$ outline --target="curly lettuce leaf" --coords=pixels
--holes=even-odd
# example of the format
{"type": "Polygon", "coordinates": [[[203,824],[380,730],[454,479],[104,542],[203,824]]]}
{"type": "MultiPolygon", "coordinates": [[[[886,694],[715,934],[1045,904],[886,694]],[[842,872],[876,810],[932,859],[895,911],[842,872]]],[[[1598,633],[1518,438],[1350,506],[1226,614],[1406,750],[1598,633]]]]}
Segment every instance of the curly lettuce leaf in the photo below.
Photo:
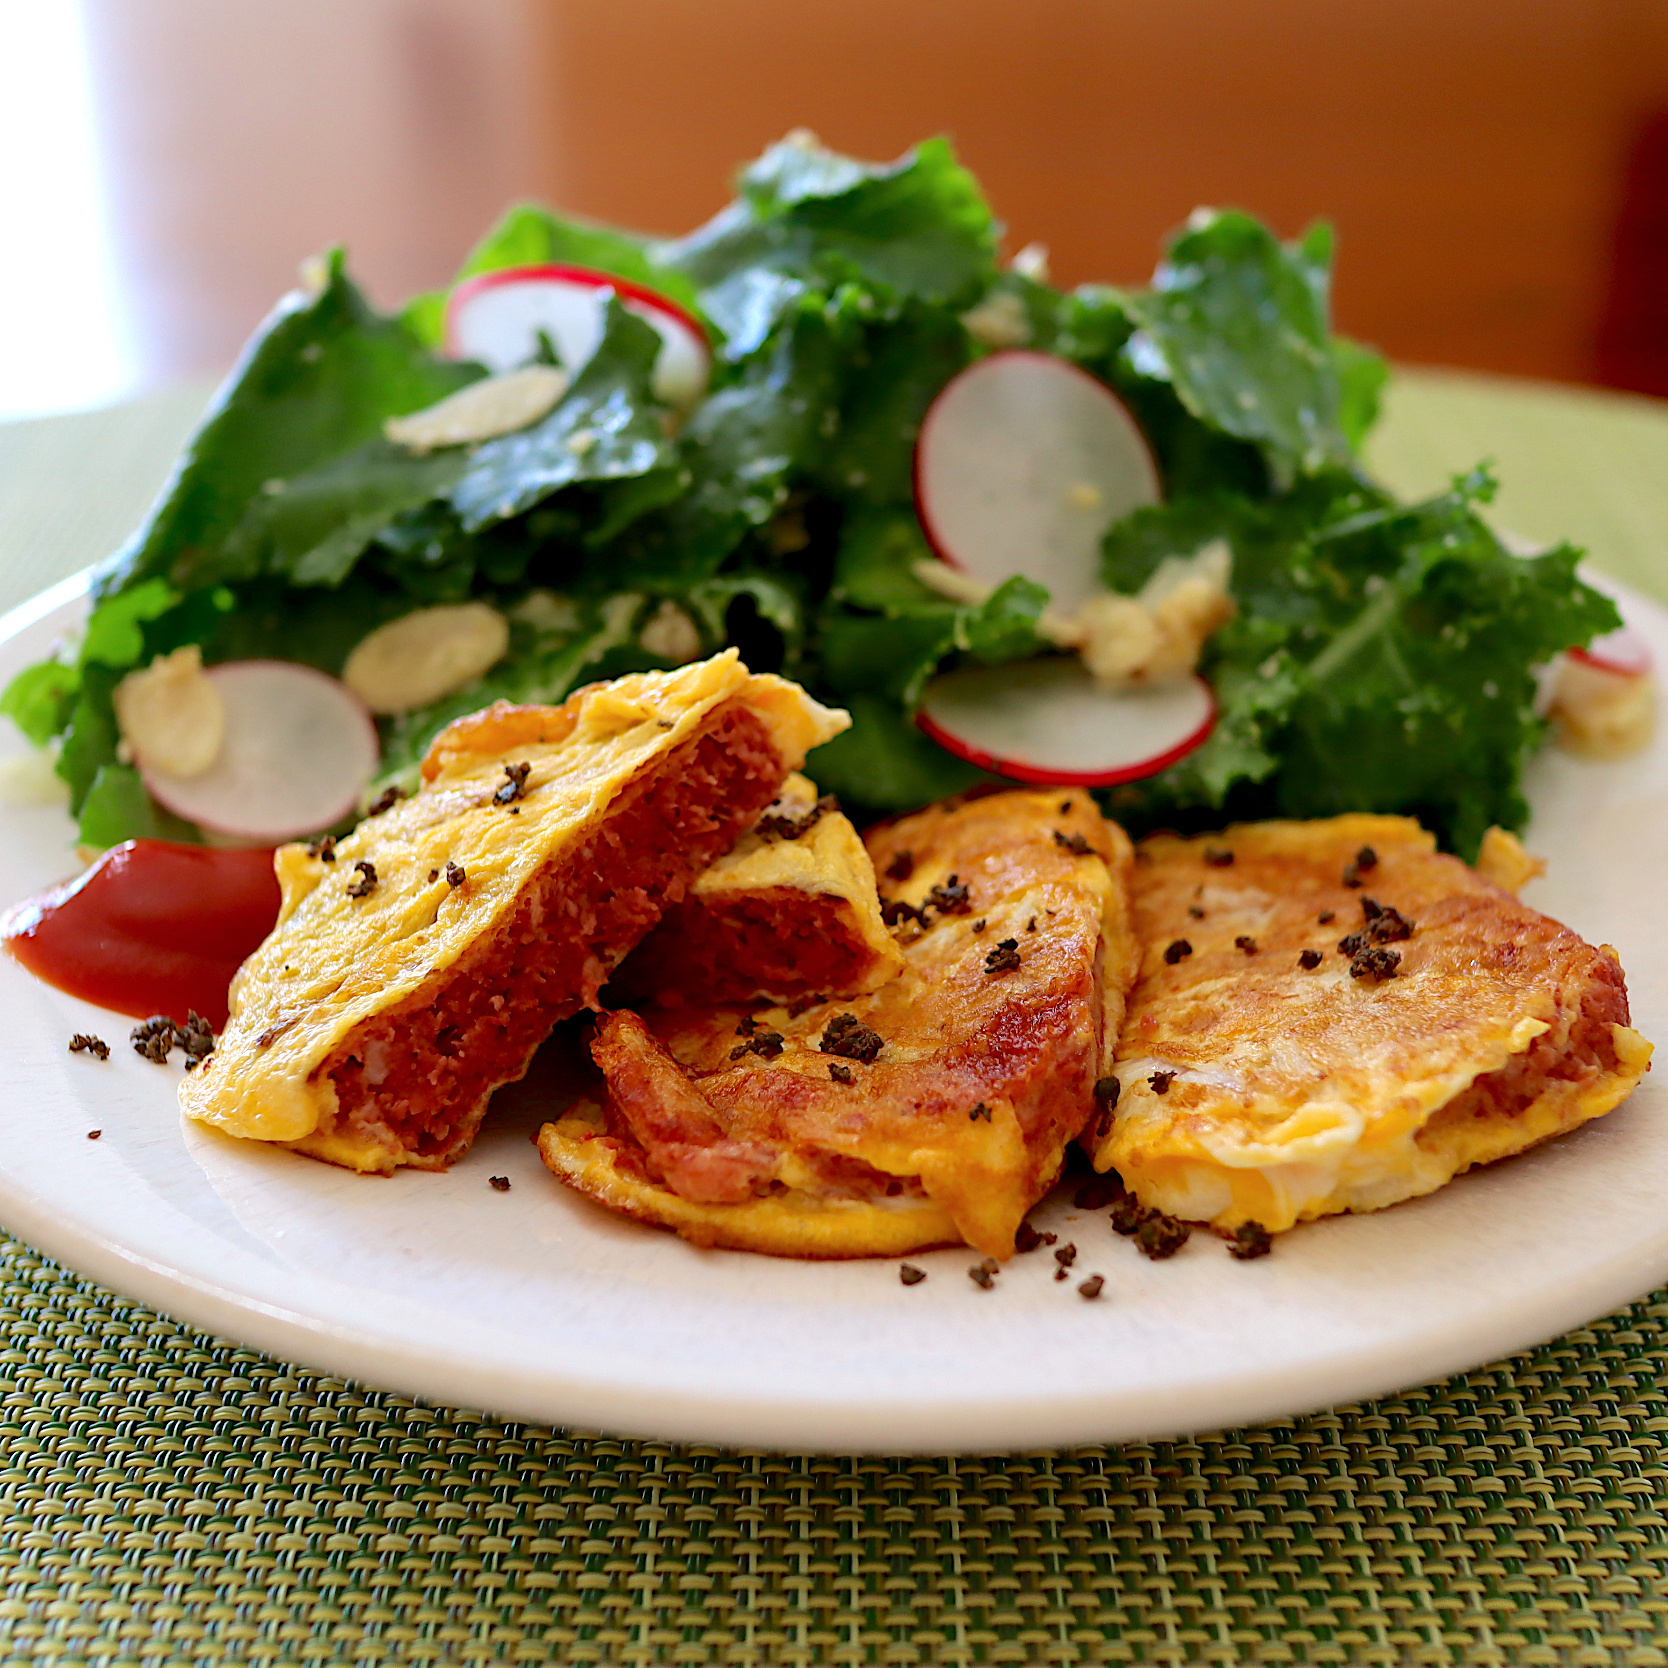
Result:
{"type": "Polygon", "coordinates": [[[376,314],[351,283],[338,250],[326,259],[320,288],[287,295],[252,340],[181,458],[176,471],[146,522],[98,582],[100,601],[154,576],[183,591],[249,576],[249,553],[240,553],[233,536],[247,513],[275,493],[270,489],[379,439],[385,419],[422,409],[481,376],[479,367],[438,360],[401,322],[376,314]]]}
{"type": "Polygon", "coordinates": [[[466,533],[515,517],[563,488],[581,484],[641,482],[654,475],[647,493],[636,487],[629,502],[637,515],[677,494],[685,484],[650,381],[661,341],[655,330],[610,295],[605,305],[605,326],[597,347],[552,412],[533,426],[479,445],[448,495],[466,533]]]}
{"type": "Polygon", "coordinates": [[[1296,245],[1283,245],[1255,218],[1233,211],[1199,210],[1170,245],[1149,292],[1128,298],[1129,311],[1141,327],[1142,341],[1131,356],[1138,368],[1168,380],[1187,411],[1222,433],[1259,447],[1278,486],[1348,459],[1351,451],[1342,426],[1342,392],[1329,334],[1327,296],[1331,249],[1330,230],[1318,226],[1296,245]]]}

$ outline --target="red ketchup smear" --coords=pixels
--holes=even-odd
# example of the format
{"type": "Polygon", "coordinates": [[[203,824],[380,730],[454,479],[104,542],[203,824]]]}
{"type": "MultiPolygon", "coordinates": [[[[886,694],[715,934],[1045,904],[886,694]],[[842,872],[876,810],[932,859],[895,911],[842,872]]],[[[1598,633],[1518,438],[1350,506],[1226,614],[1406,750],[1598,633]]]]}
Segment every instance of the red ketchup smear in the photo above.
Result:
{"type": "Polygon", "coordinates": [[[193,1009],[219,1031],[227,1020],[229,983],[241,963],[274,928],[281,900],[270,849],[222,849],[139,838],[110,849],[80,876],[11,909],[0,923],[0,931],[13,955],[38,977],[77,997],[137,1018],[163,1013],[183,1025],[193,1009]]]}

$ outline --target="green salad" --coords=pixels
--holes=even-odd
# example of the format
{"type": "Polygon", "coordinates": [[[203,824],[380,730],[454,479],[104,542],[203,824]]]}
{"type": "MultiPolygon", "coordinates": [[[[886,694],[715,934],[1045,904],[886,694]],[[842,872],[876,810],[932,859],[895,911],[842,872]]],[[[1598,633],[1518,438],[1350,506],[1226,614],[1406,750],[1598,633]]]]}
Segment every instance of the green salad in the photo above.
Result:
{"type": "Polygon", "coordinates": [[[912,720],[925,681],[939,669],[1055,653],[1038,628],[1048,593],[1016,577],[975,606],[948,601],[915,576],[928,551],[914,505],[911,458],[924,411],[949,379],[991,349],[976,322],[996,308],[1014,339],[1075,364],[1116,392],[1136,418],[1159,466],[1164,501],[1118,520],[1104,537],[1104,582],[1134,594],[1166,558],[1227,541],[1237,617],[1207,640],[1199,670],[1215,689],[1219,721],[1207,742],[1161,774],[1104,792],[1106,807],[1132,830],[1364,810],[1413,814],[1467,858],[1489,825],[1521,826],[1523,763],[1542,741],[1532,668],[1620,623],[1610,602],[1578,580],[1571,546],[1526,559],[1509,554],[1476,511],[1493,489],[1483,468],[1423,504],[1398,503],[1358,461],[1386,373],[1377,355],[1329,331],[1330,233],[1320,225],[1288,245],[1247,214],[1200,210],[1167,248],[1149,289],[1055,289],[1000,259],[1000,228],[977,183],[940,139],[874,166],[789,139],[743,170],[737,200],[685,238],[662,242],[519,205],[486,237],[458,277],[542,262],[583,265],[657,291],[699,317],[713,346],[709,389],[687,414],[663,408],[651,382],[660,337],[616,297],[606,302],[601,339],[549,413],[516,433],[420,453],[384,437],[385,421],[426,407],[486,374],[441,354],[447,294],[422,295],[395,318],[371,309],[334,252],[252,340],[142,528],[94,578],[91,617],[76,649],[18,674],[0,706],[37,745],[53,744],[85,845],[200,835],[154,802],[120,744],[112,693],[126,674],[190,643],[208,664],[260,656],[302,662],[334,675],[370,630],[430,604],[485,600],[509,619],[508,652],[480,679],[428,706],[380,719],[381,785],[411,783],[427,743],[448,720],[497,699],[553,703],[590,680],[670,664],[644,647],[644,626],[670,601],[692,622],[705,652],[734,643],[754,670],[779,670],[853,713],[852,729],[813,755],[807,770],[859,814],[907,809],[989,778],[928,740],[912,720]]]}

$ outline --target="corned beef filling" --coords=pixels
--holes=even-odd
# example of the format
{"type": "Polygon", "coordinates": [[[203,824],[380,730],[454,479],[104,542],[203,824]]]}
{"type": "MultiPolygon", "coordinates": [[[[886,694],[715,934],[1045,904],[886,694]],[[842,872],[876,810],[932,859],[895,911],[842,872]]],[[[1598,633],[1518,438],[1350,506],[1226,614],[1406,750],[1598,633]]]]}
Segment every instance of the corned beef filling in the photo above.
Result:
{"type": "Polygon", "coordinates": [[[815,992],[831,997],[855,992],[869,970],[869,951],[845,929],[845,910],[839,899],[775,887],[767,891],[706,902],[689,898],[671,912],[621,969],[621,992],[668,1004],[724,1005],[749,1002],[762,994],[789,1001],[815,992]]]}
{"type": "Polygon", "coordinates": [[[721,707],[707,731],[673,753],[646,779],[630,785],[585,840],[553,858],[527,885],[508,919],[472,945],[447,974],[439,991],[423,991],[403,1009],[379,1016],[357,1030],[322,1068],[339,1096],[336,1129],[399,1145],[422,1168],[443,1169],[473,1140],[492,1090],[519,1077],[552,1026],[591,1001],[618,961],[776,796],[782,765],[760,720],[743,705],[721,707]]]}
{"type": "Polygon", "coordinates": [[[1552,1082],[1577,1083],[1617,1068],[1612,1026],[1630,1022],[1624,975],[1607,957],[1600,957],[1583,981],[1579,1006],[1571,1009],[1561,995],[1551,1026],[1501,1069],[1480,1077],[1439,1111],[1425,1131],[1466,1118],[1509,1118],[1525,1111],[1552,1082]]]}

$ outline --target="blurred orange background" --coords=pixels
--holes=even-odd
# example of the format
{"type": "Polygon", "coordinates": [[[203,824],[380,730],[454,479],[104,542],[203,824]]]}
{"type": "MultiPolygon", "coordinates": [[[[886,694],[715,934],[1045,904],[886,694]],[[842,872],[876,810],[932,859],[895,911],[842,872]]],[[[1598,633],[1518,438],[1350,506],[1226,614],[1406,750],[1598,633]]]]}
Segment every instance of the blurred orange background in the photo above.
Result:
{"type": "Polygon", "coordinates": [[[372,293],[386,304],[443,279],[509,198],[532,194],[582,214],[670,234],[689,228],[723,203],[734,168],[791,126],[810,126],[834,147],[881,158],[932,132],[949,133],[1010,227],[1009,246],[1045,242],[1057,282],[1144,280],[1165,234],[1201,202],[1249,207],[1289,236],[1320,215],[1339,228],[1338,323],[1396,358],[1668,393],[1668,0],[1029,0],[849,0],[837,7],[766,0],[306,0],[270,6],[210,0],[80,0],[77,16],[126,381],[132,390],[222,369],[309,251],[342,240],[372,293]]]}

